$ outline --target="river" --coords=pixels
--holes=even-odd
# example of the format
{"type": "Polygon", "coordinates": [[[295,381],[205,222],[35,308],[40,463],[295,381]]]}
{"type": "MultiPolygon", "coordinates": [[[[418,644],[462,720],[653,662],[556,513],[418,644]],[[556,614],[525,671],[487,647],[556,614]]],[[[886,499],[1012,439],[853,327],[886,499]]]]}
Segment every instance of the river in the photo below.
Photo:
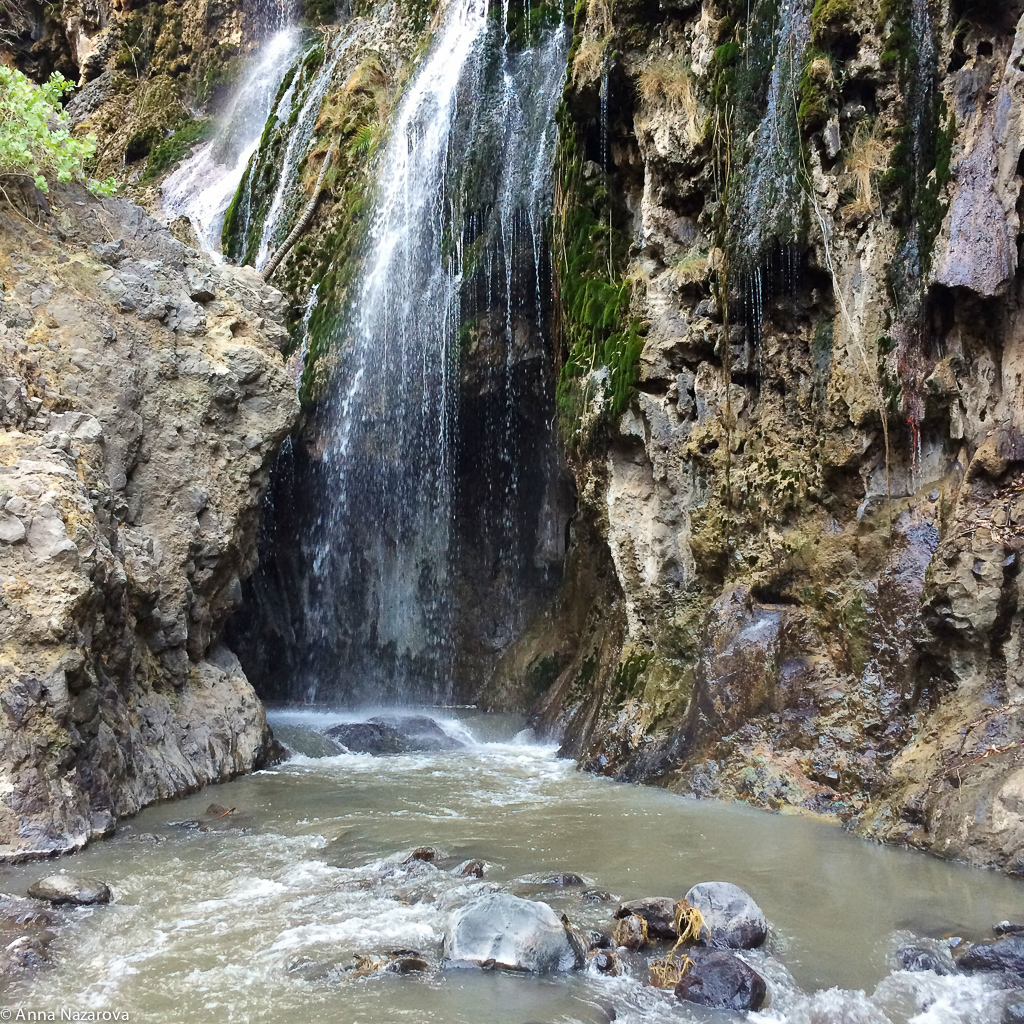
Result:
{"type": "MultiPolygon", "coordinates": [[[[732,880],[754,895],[772,926],[766,950],[744,954],[769,981],[770,1007],[749,1019],[790,1024],[995,1023],[1013,996],[985,978],[891,971],[890,955],[910,935],[985,937],[997,920],[1024,916],[1024,889],[1010,879],[906,851],[872,845],[823,822],[675,795],[583,774],[511,717],[465,711],[437,714],[449,733],[466,741],[465,751],[376,757],[362,754],[323,756],[325,727],[357,716],[328,710],[277,709],[270,723],[293,747],[306,750],[276,767],[146,811],[74,859],[52,866],[109,880],[116,898],[110,906],[75,910],[54,945],[57,967],[16,983],[7,1004],[59,1011],[62,1006],[127,1011],[133,1020],[191,1022],[330,1021],[340,1024],[525,1024],[530,1021],[603,1022],[611,1017],[629,1024],[745,1019],[690,1006],[644,983],[643,971],[614,978],[587,971],[544,977],[489,971],[446,969],[441,962],[441,935],[450,911],[492,887],[546,901],[580,928],[608,929],[618,900],[650,895],[681,896],[699,880],[732,880]],[[345,971],[358,955],[381,955],[398,948],[418,950],[431,963],[429,972],[404,975],[345,971]],[[486,862],[483,879],[460,877],[451,868],[469,858],[486,862]],[[545,880],[564,871],[581,874],[584,885],[552,886],[545,880]],[[436,861],[403,863],[414,847],[434,847],[436,861]],[[222,818],[207,809],[213,802],[236,810],[222,818]],[[581,895],[596,888],[613,898],[594,902],[581,895]]],[[[20,893],[42,872],[39,863],[7,868],[7,890],[20,893]]]]}

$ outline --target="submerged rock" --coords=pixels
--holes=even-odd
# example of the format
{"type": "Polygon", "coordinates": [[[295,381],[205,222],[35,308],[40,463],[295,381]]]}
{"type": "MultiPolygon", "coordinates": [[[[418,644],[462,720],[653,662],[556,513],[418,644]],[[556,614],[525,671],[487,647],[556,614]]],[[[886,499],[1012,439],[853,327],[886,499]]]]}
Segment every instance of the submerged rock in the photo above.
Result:
{"type": "Polygon", "coordinates": [[[436,859],[437,854],[435,849],[427,846],[415,848],[403,861],[404,864],[409,864],[416,861],[431,863],[436,859]]]}
{"type": "Polygon", "coordinates": [[[480,879],[484,877],[486,866],[484,862],[479,860],[465,860],[453,869],[453,874],[463,877],[480,879]]]}
{"type": "Polygon", "coordinates": [[[49,963],[48,948],[54,937],[54,932],[50,930],[53,920],[51,914],[34,901],[0,894],[0,983],[9,976],[35,970],[49,963]]]}
{"type": "Polygon", "coordinates": [[[461,741],[447,735],[437,722],[427,716],[377,716],[362,723],[343,723],[326,730],[326,735],[352,752],[379,755],[389,755],[423,751],[452,751],[466,749],[461,741]]]}
{"type": "Polygon", "coordinates": [[[466,749],[466,745],[461,741],[447,734],[435,720],[427,716],[382,715],[369,719],[370,724],[381,725],[396,730],[402,737],[409,751],[453,751],[466,749]]]}
{"type": "Polygon", "coordinates": [[[616,917],[623,920],[633,914],[646,920],[648,934],[651,938],[672,939],[676,938],[675,913],[676,900],[669,897],[648,897],[621,903],[616,913],[616,917]]]}
{"type": "Polygon", "coordinates": [[[757,1010],[762,1006],[768,989],[763,978],[735,954],[722,950],[694,950],[689,954],[694,961],[693,966],[675,987],[675,995],[683,1000],[712,1008],[738,1011],[757,1010]]]}
{"type": "Polygon", "coordinates": [[[389,726],[371,723],[344,723],[326,730],[326,735],[344,746],[349,752],[379,755],[399,754],[406,752],[407,748],[400,733],[395,729],[389,726]]]}
{"type": "Polygon", "coordinates": [[[65,875],[51,875],[40,879],[30,885],[27,893],[34,898],[57,904],[89,905],[109,903],[112,897],[111,890],[105,883],[88,878],[65,875]]]}
{"type": "Polygon", "coordinates": [[[1008,936],[989,943],[970,944],[957,959],[956,963],[960,969],[967,971],[1004,971],[1024,978],[1024,938],[1016,936],[1008,936]]]}
{"type": "Polygon", "coordinates": [[[474,965],[541,973],[570,970],[576,964],[576,955],[561,921],[547,904],[501,893],[493,893],[478,898],[452,914],[444,935],[444,959],[455,965],[474,965]]]}
{"type": "Polygon", "coordinates": [[[717,947],[748,949],[760,946],[767,937],[767,923],[763,913],[750,895],[733,883],[716,881],[696,884],[686,894],[685,899],[701,913],[711,934],[710,945],[717,947]]]}
{"type": "Polygon", "coordinates": [[[583,877],[573,872],[565,872],[548,876],[541,880],[541,884],[556,887],[574,887],[586,885],[586,883],[583,877]]]}
{"type": "Polygon", "coordinates": [[[921,941],[900,946],[894,954],[893,959],[897,969],[915,972],[931,971],[940,976],[945,976],[957,973],[957,967],[948,946],[943,943],[921,941]]]}

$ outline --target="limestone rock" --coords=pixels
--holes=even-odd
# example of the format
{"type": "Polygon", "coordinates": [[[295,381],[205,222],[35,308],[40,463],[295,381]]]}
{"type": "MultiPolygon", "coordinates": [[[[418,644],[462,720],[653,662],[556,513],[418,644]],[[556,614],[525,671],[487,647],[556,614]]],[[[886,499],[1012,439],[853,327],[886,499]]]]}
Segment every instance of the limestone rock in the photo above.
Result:
{"type": "Polygon", "coordinates": [[[28,894],[35,899],[44,900],[54,904],[88,905],[110,903],[112,896],[111,890],[106,883],[83,877],[61,874],[56,874],[43,877],[32,883],[28,889],[28,894]]]}
{"type": "Polygon", "coordinates": [[[444,933],[444,957],[453,964],[468,963],[541,973],[570,970],[576,962],[576,956],[562,923],[554,912],[547,904],[500,893],[494,893],[477,898],[453,914],[444,933]]]}
{"type": "Polygon", "coordinates": [[[4,402],[0,423],[0,575],[6,581],[0,628],[0,858],[44,855],[76,849],[143,806],[249,770],[259,761],[269,740],[263,709],[233,654],[219,641],[224,624],[239,600],[240,580],[252,569],[261,499],[278,447],[297,416],[296,397],[279,352],[284,316],[277,299],[183,246],[138,208],[120,199],[100,200],[70,185],[53,191],[55,221],[34,226],[10,213],[0,213],[0,248],[16,255],[5,275],[0,341],[4,402]],[[197,303],[195,279],[211,282],[197,303]],[[160,316],[139,315],[159,306],[160,316]]]}
{"type": "Polygon", "coordinates": [[[710,944],[716,947],[747,949],[755,948],[763,944],[767,936],[767,924],[764,915],[751,896],[731,882],[704,882],[693,886],[686,894],[685,899],[695,908],[700,911],[710,932],[710,944]]]}

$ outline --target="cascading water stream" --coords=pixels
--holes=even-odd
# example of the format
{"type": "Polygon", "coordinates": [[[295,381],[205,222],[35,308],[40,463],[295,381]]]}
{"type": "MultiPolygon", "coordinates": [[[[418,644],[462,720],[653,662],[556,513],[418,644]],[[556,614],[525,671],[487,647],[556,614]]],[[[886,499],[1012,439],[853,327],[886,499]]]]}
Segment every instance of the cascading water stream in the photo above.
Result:
{"type": "MultiPolygon", "coordinates": [[[[274,30],[258,48],[243,79],[220,118],[217,134],[163,182],[162,206],[169,218],[188,216],[204,250],[219,260],[221,248],[221,231],[225,213],[258,146],[266,121],[272,113],[280,85],[299,48],[300,32],[294,25],[287,24],[281,8],[272,5],[277,17],[260,19],[260,25],[274,30]]],[[[280,107],[287,110],[287,98],[283,98],[280,107]]]]}

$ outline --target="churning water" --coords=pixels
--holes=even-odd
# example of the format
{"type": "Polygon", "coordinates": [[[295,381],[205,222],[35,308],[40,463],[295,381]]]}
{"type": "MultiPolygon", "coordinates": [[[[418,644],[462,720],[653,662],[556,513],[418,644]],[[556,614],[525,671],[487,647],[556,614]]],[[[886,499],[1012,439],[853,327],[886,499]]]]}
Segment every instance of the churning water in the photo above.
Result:
{"type": "MultiPolygon", "coordinates": [[[[510,719],[474,716],[442,719],[445,729],[467,743],[465,751],[374,757],[368,755],[296,756],[281,766],[145,812],[68,863],[68,871],[103,876],[115,889],[113,905],[75,911],[56,943],[59,965],[6,993],[6,1004],[45,1009],[120,1009],[139,1021],[369,1024],[524,1024],[528,1021],[603,1022],[613,1013],[627,1024],[741,1020],[736,1014],[704,1012],[644,983],[643,964],[618,979],[584,971],[544,977],[441,967],[441,933],[450,913],[477,894],[495,888],[547,901],[580,928],[608,928],[618,898],[683,894],[696,881],[732,880],[754,894],[772,926],[766,950],[744,954],[767,977],[772,1005],[749,1020],[783,1024],[995,1024],[1014,995],[983,978],[893,971],[887,957],[909,935],[984,935],[997,920],[1024,914],[1024,892],[1016,882],[916,854],[873,846],[822,823],[685,798],[582,774],[510,719]],[[431,968],[417,975],[347,972],[357,954],[382,954],[397,948],[419,950],[431,968]],[[488,865],[481,880],[458,877],[450,866],[473,857],[488,865]],[[580,873],[586,885],[556,889],[543,880],[562,871],[580,873]],[[438,851],[436,863],[403,863],[411,850],[427,843],[438,851]],[[583,888],[606,890],[613,899],[595,904],[581,898],[583,888]],[[237,811],[221,819],[205,809],[212,799],[237,811]]],[[[296,709],[271,714],[273,728],[307,750],[323,750],[322,731],[344,714],[296,709]]],[[[44,870],[37,864],[9,868],[7,887],[20,892],[44,870]]]]}

